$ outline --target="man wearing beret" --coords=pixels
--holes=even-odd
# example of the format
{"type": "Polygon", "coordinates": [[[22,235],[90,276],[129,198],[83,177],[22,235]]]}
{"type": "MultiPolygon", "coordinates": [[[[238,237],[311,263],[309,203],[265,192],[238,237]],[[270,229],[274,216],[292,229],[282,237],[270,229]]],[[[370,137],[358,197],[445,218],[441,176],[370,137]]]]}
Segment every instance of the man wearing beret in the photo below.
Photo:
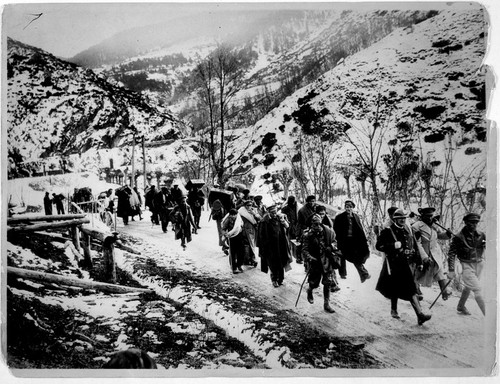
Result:
{"type": "Polygon", "coordinates": [[[486,241],[484,233],[476,229],[481,217],[475,213],[468,213],[463,220],[465,225],[463,229],[453,237],[448,254],[448,265],[449,269],[448,276],[452,280],[455,276],[455,258],[458,258],[462,267],[462,280],[464,287],[457,308],[458,314],[471,315],[465,306],[467,300],[471,291],[475,292],[474,293],[476,301],[484,316],[485,312],[485,304],[480,283],[480,277],[483,269],[484,261],[484,253],[486,241]]]}
{"type": "MultiPolygon", "coordinates": [[[[362,283],[371,277],[363,264],[369,256],[369,249],[367,239],[359,216],[353,212],[355,205],[353,201],[347,200],[344,205],[345,211],[336,216],[334,222],[334,230],[337,238],[338,246],[342,253],[344,259],[354,264],[359,274],[362,283]]],[[[344,262],[339,271],[341,278],[346,278],[346,270],[344,262]]]]}
{"type": "Polygon", "coordinates": [[[437,281],[442,292],[442,296],[443,300],[447,300],[451,293],[446,287],[448,282],[444,270],[445,257],[437,240],[449,240],[452,234],[450,231],[443,231],[435,227],[436,218],[434,215],[436,209],[432,207],[419,208],[420,220],[416,221],[412,226],[415,236],[419,253],[422,260],[423,268],[421,272],[417,273],[417,282],[423,286],[430,287],[434,281],[437,281]]]}

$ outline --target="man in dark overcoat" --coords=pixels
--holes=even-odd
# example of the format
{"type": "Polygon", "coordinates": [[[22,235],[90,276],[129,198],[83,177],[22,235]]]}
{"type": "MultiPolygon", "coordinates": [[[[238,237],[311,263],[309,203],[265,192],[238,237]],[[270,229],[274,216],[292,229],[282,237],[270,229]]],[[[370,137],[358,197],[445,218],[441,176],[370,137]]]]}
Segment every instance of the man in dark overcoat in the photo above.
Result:
{"type": "Polygon", "coordinates": [[[158,209],[155,204],[155,198],[158,193],[159,193],[156,189],[155,185],[151,185],[149,189],[145,192],[145,206],[148,207],[151,213],[151,221],[153,225],[158,225],[159,223],[159,213],[158,209]]]}
{"type": "Polygon", "coordinates": [[[376,288],[383,296],[391,300],[391,316],[398,319],[397,304],[399,298],[410,302],[417,316],[417,320],[419,325],[431,319],[431,315],[423,313],[417,294],[417,288],[410,265],[413,259],[418,259],[416,242],[413,235],[409,227],[405,223],[407,215],[401,209],[397,209],[392,216],[392,224],[382,230],[377,240],[376,249],[385,253],[386,257],[377,283],[376,288]]]}
{"type": "Polygon", "coordinates": [[[187,198],[184,194],[179,199],[179,203],[175,206],[170,214],[170,218],[175,227],[175,236],[176,240],[181,239],[181,245],[184,251],[186,247],[186,243],[191,242],[192,238],[191,232],[191,226],[193,226],[193,233],[197,233],[196,227],[190,206],[187,203],[187,198]]]}
{"type": "MultiPolygon", "coordinates": [[[[369,251],[368,242],[359,216],[353,212],[355,205],[351,200],[347,200],[344,205],[345,211],[336,216],[334,222],[334,230],[336,235],[338,246],[342,253],[344,259],[354,264],[359,274],[362,283],[371,277],[364,265],[365,261],[369,256],[369,251]]],[[[344,263],[339,270],[340,278],[346,278],[347,272],[344,263]]]]}
{"type": "Polygon", "coordinates": [[[49,192],[46,192],[46,193],[43,200],[44,204],[44,208],[46,216],[47,215],[52,215],[52,205],[53,203],[51,198],[50,197],[49,192]]]}
{"type": "Polygon", "coordinates": [[[115,190],[115,194],[118,198],[117,211],[117,216],[123,218],[124,225],[128,225],[129,217],[131,215],[132,209],[130,202],[131,189],[127,186],[125,186],[115,190]]]}
{"type": "Polygon", "coordinates": [[[263,220],[259,223],[257,245],[261,251],[262,260],[261,261],[261,270],[266,273],[270,269],[271,280],[274,287],[278,287],[283,284],[285,267],[291,262],[291,254],[290,247],[286,232],[288,227],[286,216],[282,214],[278,214],[276,205],[268,206],[268,213],[264,215],[263,220]]]}

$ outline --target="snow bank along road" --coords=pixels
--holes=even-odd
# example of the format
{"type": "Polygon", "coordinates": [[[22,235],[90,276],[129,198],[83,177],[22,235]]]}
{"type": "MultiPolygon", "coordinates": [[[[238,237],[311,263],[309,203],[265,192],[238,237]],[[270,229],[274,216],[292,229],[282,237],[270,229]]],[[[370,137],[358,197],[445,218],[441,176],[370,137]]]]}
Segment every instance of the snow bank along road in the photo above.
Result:
{"type": "MultiPolygon", "coordinates": [[[[286,273],[284,285],[278,288],[272,286],[269,275],[262,273],[259,268],[246,268],[244,272],[233,276],[226,257],[218,245],[215,222],[208,220],[208,213],[204,210],[200,225],[202,227],[184,252],[170,229],[164,234],[159,226],[152,227],[147,211],[142,221],[134,221],[125,227],[119,218],[117,231],[143,239],[142,255],[156,259],[171,267],[224,280],[232,280],[253,295],[260,295],[278,308],[293,311],[317,327],[337,338],[344,338],[355,344],[364,344],[364,350],[388,366],[400,369],[425,369],[425,374],[438,375],[444,368],[448,375],[488,375],[494,356],[495,328],[488,317],[483,317],[471,295],[468,306],[472,316],[458,315],[455,310],[458,299],[457,291],[448,301],[439,300],[431,310],[432,319],[422,326],[418,326],[415,314],[409,303],[400,300],[399,306],[400,320],[390,317],[390,302],[374,290],[383,259],[373,253],[365,265],[373,277],[361,285],[356,269],[348,263],[348,278],[340,281],[341,291],[333,294],[331,302],[337,313],[329,314],[323,311],[322,289],[315,289],[315,304],[307,303],[304,290],[296,308],[295,303],[305,274],[303,265],[292,263],[292,270],[286,273]]],[[[250,319],[215,319],[218,315],[217,309],[211,308],[210,312],[216,324],[227,330],[228,334],[246,343],[254,343],[251,338],[237,334],[245,332],[233,322],[244,322],[250,319]]],[[[278,360],[286,363],[287,351],[283,349],[264,353],[266,346],[258,345],[248,345],[252,350],[264,357],[271,368],[275,368],[278,360]]],[[[422,306],[426,312],[439,293],[438,287],[423,288],[424,298],[422,306]]],[[[204,309],[198,313],[209,315],[207,303],[197,302],[193,306],[204,309]]],[[[182,300],[183,293],[179,291],[168,296],[175,300],[182,300]]]]}

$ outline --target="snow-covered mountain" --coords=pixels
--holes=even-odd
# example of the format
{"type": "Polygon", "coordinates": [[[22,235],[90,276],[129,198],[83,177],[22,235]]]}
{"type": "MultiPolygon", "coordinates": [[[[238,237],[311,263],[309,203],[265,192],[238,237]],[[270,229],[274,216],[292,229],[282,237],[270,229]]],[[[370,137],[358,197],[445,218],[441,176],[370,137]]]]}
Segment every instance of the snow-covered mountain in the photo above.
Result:
{"type": "Polygon", "coordinates": [[[91,148],[113,148],[131,141],[133,132],[146,135],[149,141],[175,139],[181,136],[180,129],[182,125],[172,114],[147,103],[141,95],[112,83],[90,70],[59,59],[44,51],[8,38],[7,57],[7,112],[8,116],[7,141],[9,155],[15,162],[30,161],[56,154],[65,155],[84,152],[91,148]]]}
{"type": "Polygon", "coordinates": [[[191,93],[191,72],[197,63],[221,43],[230,43],[245,59],[239,60],[247,82],[239,98],[250,97],[257,103],[263,94],[271,92],[274,105],[280,101],[292,91],[314,80],[324,72],[336,66],[339,60],[376,42],[396,28],[415,24],[435,15],[439,11],[405,10],[394,9],[390,11],[347,11],[335,10],[279,11],[269,12],[265,11],[216,13],[209,18],[194,17],[174,21],[170,23],[126,31],[71,58],[73,62],[91,67],[135,90],[143,92],[153,100],[172,105],[179,110],[191,93]]]}
{"type": "MultiPolygon", "coordinates": [[[[341,64],[289,97],[250,130],[246,130],[236,143],[242,151],[248,142],[252,141],[243,166],[252,166],[255,179],[253,190],[264,191],[280,179],[274,176],[307,161],[318,164],[324,153],[318,153],[323,148],[320,143],[329,142],[328,161],[337,165],[364,169],[358,151],[369,153],[371,140],[374,148],[380,151],[377,173],[383,183],[387,178],[391,167],[384,164],[383,157],[395,152],[407,153],[420,171],[427,166],[430,172],[438,178],[453,178],[464,191],[484,183],[485,176],[487,128],[486,113],[486,68],[482,67],[487,41],[487,21],[484,9],[477,4],[466,8],[445,10],[433,17],[415,25],[398,29],[369,47],[345,58],[341,64]],[[305,153],[306,142],[317,144],[305,153]]],[[[345,183],[340,175],[338,183],[345,183]]]]}
{"type": "MultiPolygon", "coordinates": [[[[487,41],[487,20],[484,8],[478,4],[455,4],[437,12],[420,12],[411,11],[359,13],[349,12],[338,15],[339,23],[327,23],[283,51],[271,54],[264,46],[263,34],[255,41],[257,54],[247,69],[247,90],[272,84],[279,76],[274,68],[289,68],[339,51],[339,46],[328,52],[328,46],[342,40],[342,48],[351,44],[352,49],[331,60],[333,67],[313,81],[302,80],[307,84],[288,97],[254,125],[230,132],[241,137],[234,144],[236,154],[245,153],[238,168],[252,171],[244,182],[253,183],[253,192],[281,191],[286,187],[281,179],[295,169],[309,169],[304,179],[292,178],[292,185],[300,183],[314,193],[315,172],[322,172],[331,184],[327,189],[344,188],[346,174],[359,179],[371,172],[359,154],[375,150],[377,156],[374,171],[383,193],[389,193],[393,170],[398,170],[400,178],[423,182],[426,171],[434,183],[426,189],[428,193],[442,194],[449,190],[446,182],[453,180],[460,193],[485,185],[487,124],[486,117],[487,96],[486,69],[482,67],[487,41]],[[367,33],[375,31],[372,42],[361,38],[367,33]],[[324,163],[321,170],[316,166],[321,158],[324,163]]],[[[116,164],[127,166],[131,158],[129,145],[123,151],[114,149],[100,151],[96,148],[119,146],[131,138],[129,126],[133,125],[146,135],[147,141],[158,143],[148,150],[146,161],[150,172],[168,171],[177,177],[182,175],[181,167],[202,166],[198,158],[202,150],[197,137],[174,140],[179,134],[177,120],[162,108],[150,106],[137,94],[106,81],[103,76],[55,58],[50,54],[9,40],[8,75],[9,148],[11,156],[21,152],[24,159],[78,149],[88,165],[94,160],[97,169],[107,166],[107,157],[114,158],[116,164]]],[[[165,58],[155,50],[150,50],[149,59],[165,58]]],[[[333,196],[321,196],[325,202],[333,202],[333,196]]],[[[191,45],[185,41],[184,52],[188,52],[191,45]]],[[[205,177],[210,178],[210,170],[204,167],[205,177]]]]}

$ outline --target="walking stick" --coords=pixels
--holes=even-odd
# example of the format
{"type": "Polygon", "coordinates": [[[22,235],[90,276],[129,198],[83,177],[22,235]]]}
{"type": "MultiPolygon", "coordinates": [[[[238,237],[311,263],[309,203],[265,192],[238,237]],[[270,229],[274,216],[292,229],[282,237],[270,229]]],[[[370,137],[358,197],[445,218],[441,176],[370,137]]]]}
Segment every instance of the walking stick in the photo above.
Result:
{"type": "Polygon", "coordinates": [[[452,281],[451,279],[450,279],[443,289],[442,289],[437,297],[434,301],[429,308],[429,310],[432,309],[432,308],[437,301],[442,295],[443,293],[452,281]]]}
{"type": "Polygon", "coordinates": [[[296,308],[301,294],[301,292],[308,276],[311,268],[309,267],[307,271],[303,281],[301,285],[297,299],[295,305],[296,308]]]}
{"type": "MultiPolygon", "coordinates": [[[[433,221],[432,225],[436,225],[442,229],[444,230],[452,236],[449,237],[457,237],[451,230],[438,223],[437,221],[433,221]]],[[[413,212],[411,212],[411,215],[420,219],[421,219],[421,215],[419,215],[413,212]]]]}

